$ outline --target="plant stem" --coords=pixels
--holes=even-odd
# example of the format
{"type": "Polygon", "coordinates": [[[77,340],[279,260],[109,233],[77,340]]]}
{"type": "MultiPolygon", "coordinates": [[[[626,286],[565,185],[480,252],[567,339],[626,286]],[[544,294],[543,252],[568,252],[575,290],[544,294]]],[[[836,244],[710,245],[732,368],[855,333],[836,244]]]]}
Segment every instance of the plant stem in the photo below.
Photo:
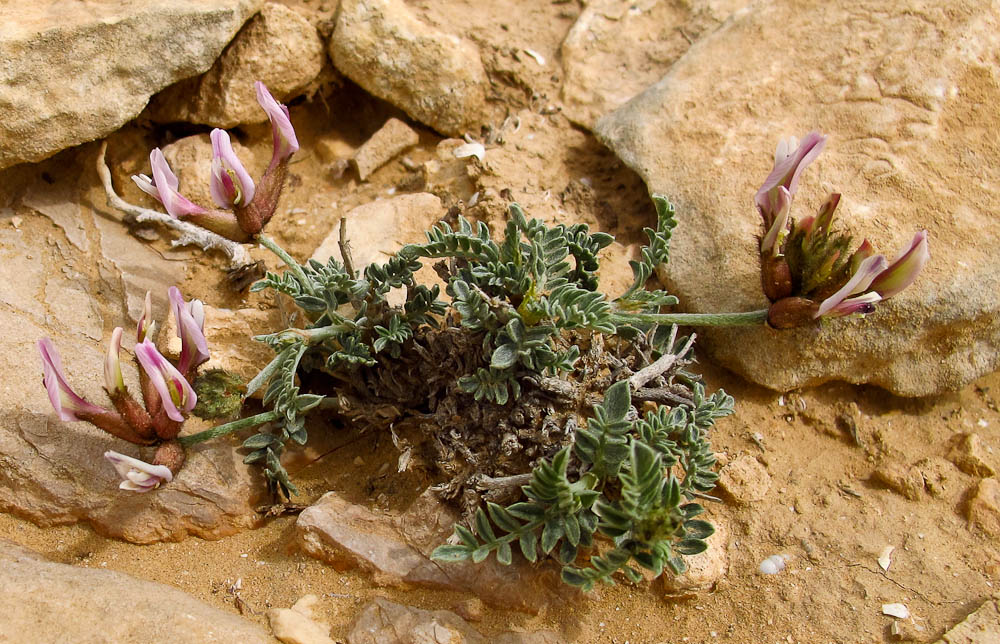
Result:
{"type": "Polygon", "coordinates": [[[186,447],[201,442],[227,434],[275,420],[279,419],[280,413],[273,411],[269,411],[245,418],[226,423],[204,431],[188,436],[180,437],[176,440],[186,447]]]}
{"type": "Polygon", "coordinates": [[[618,313],[612,315],[612,322],[616,324],[626,324],[638,322],[665,325],[675,324],[683,326],[754,326],[764,324],[767,319],[768,309],[739,313],[707,313],[703,314],[693,313],[650,314],[636,313],[618,313]]]}
{"type": "Polygon", "coordinates": [[[307,290],[310,294],[314,294],[312,283],[306,276],[300,265],[283,249],[279,246],[270,238],[264,235],[259,235],[257,241],[263,246],[272,252],[282,260],[291,270],[299,281],[303,288],[307,290]]]}

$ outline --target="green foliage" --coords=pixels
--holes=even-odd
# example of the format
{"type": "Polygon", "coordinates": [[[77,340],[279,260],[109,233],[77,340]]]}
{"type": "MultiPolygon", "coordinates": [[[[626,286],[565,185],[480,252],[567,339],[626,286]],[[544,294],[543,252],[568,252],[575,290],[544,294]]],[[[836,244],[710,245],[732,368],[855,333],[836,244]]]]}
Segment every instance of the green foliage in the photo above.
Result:
{"type": "Polygon", "coordinates": [[[721,391],[706,400],[700,387],[693,406],[661,407],[642,420],[630,421],[631,397],[627,380],[610,386],[601,405],[597,405],[586,429],[578,429],[572,451],[568,446],[537,466],[523,492],[527,500],[504,507],[490,502],[475,514],[474,530],[456,525],[456,543],[439,546],[431,556],[439,561],[481,561],[494,551],[499,562],[510,563],[515,542],[526,560],[535,562],[540,554],[554,553],[563,565],[562,577],[565,582],[589,590],[598,582],[613,583],[613,575],[620,571],[634,581],[640,577],[632,562],[658,576],[667,568],[678,574],[687,569],[682,556],[697,554],[708,548],[705,540],[715,531],[710,523],[695,518],[704,508],[691,500],[714,485],[713,459],[706,433],[715,420],[732,412],[732,398],[721,391]],[[606,537],[611,547],[599,554],[593,554],[586,566],[575,566],[581,548],[593,548],[595,535],[606,537]],[[683,479],[676,478],[670,469],[677,463],[685,473],[683,479]],[[573,469],[581,473],[574,477],[569,474],[573,469]],[[573,455],[579,460],[573,468],[573,455]]]}
{"type": "MultiPolygon", "coordinates": [[[[367,385],[378,402],[390,391],[405,390],[421,361],[430,360],[435,337],[449,337],[448,355],[462,347],[455,372],[446,374],[448,394],[513,411],[528,386],[537,392],[541,378],[578,382],[598,378],[574,341],[578,337],[614,336],[643,343],[636,355],[651,361],[676,349],[675,334],[629,315],[651,313],[677,301],[670,294],[645,288],[657,265],[667,261],[675,220],[673,206],[656,194],[657,226],[645,231],[650,243],[631,264],[634,280],[628,291],[613,301],[598,289],[599,252],[614,239],[605,233],[591,233],[584,224],[548,226],[513,205],[501,239],[493,240],[488,226],[458,217],[455,227],[442,221],[428,231],[426,243],[407,245],[384,264],[366,266],[360,275],[335,260],[299,264],[268,240],[261,240],[290,267],[283,275],[268,273],[253,289],[271,289],[288,295],[301,307],[306,318],[304,326],[257,338],[275,349],[275,359],[248,385],[248,393],[265,386],[264,400],[280,417],[271,427],[245,440],[246,462],[262,462],[271,488],[286,496],[295,490],[278,459],[287,441],[305,443],[304,413],[321,402],[322,396],[300,393],[301,376],[313,371],[327,373],[335,382],[349,383],[356,399],[367,385]],[[444,260],[435,266],[446,281],[443,302],[441,289],[415,284],[414,275],[424,259],[444,260]],[[405,289],[404,304],[393,306],[385,296],[394,289],[405,289]]],[[[589,589],[598,581],[611,583],[616,572],[637,579],[637,566],[654,572],[685,570],[683,556],[703,551],[712,525],[696,518],[703,508],[692,500],[711,490],[715,483],[714,462],[707,435],[715,420],[732,412],[732,398],[720,391],[708,398],[700,384],[690,386],[691,404],[659,408],[640,419],[633,406],[629,382],[623,379],[609,386],[583,428],[574,424],[537,457],[521,499],[507,505],[487,502],[455,529],[455,543],[441,546],[432,555],[440,561],[482,561],[492,554],[504,565],[512,562],[516,549],[531,563],[550,555],[562,562],[565,582],[589,589]],[[685,473],[679,480],[670,472],[675,466],[685,473]]],[[[488,435],[474,439],[495,446],[488,435]]]]}

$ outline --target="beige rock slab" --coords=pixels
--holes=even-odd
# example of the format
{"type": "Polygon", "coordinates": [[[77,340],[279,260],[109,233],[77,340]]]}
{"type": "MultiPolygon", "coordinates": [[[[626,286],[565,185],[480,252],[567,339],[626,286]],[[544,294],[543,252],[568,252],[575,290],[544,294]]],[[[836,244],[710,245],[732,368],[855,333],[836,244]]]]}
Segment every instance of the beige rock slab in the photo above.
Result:
{"type": "Polygon", "coordinates": [[[206,71],[247,19],[260,8],[261,0],[153,0],[146,2],[9,2],[0,4],[0,104],[0,168],[43,159],[63,149],[104,136],[138,115],[154,93],[181,79],[206,71]]]}
{"type": "Polygon", "coordinates": [[[667,2],[659,0],[590,0],[583,9],[561,45],[560,55],[564,76],[561,92],[564,114],[573,121],[589,128],[602,116],[614,110],[661,78],[675,61],[697,40],[716,29],[728,16],[749,4],[749,0],[699,0],[683,2],[667,2]]]}
{"type": "Polygon", "coordinates": [[[400,120],[395,118],[391,118],[356,151],[353,157],[353,161],[358,171],[359,177],[362,181],[366,180],[371,173],[394,158],[401,153],[419,142],[419,134],[400,120]]]}
{"type": "Polygon", "coordinates": [[[162,122],[182,121],[229,129],[241,124],[262,123],[269,119],[257,101],[253,82],[258,80],[264,83],[275,98],[282,104],[304,92],[319,75],[326,60],[325,46],[315,27],[302,15],[284,5],[268,2],[240,31],[208,71],[203,75],[182,81],[159,93],[151,102],[148,114],[155,120],[162,122]]]}
{"type": "Polygon", "coordinates": [[[951,629],[939,640],[934,644],[993,644],[1000,641],[1000,597],[994,596],[988,600],[964,620],[951,629]]]}
{"type": "Polygon", "coordinates": [[[831,136],[823,155],[803,174],[792,215],[811,215],[831,190],[843,193],[839,226],[892,257],[920,229],[928,229],[932,259],[914,286],[885,303],[866,319],[836,320],[825,326],[780,332],[763,327],[704,331],[699,336],[713,359],[753,381],[780,390],[837,380],[880,385],[899,395],[922,396],[954,389],[1000,367],[1000,304],[1000,227],[992,213],[1000,211],[1000,158],[995,115],[982,107],[1000,101],[1000,70],[995,63],[1000,21],[992,1],[961,0],[945,4],[915,0],[832,3],[821,0],[777,0],[757,4],[690,48],[661,81],[599,121],[595,131],[654,191],[668,195],[678,206],[679,226],[673,233],[670,264],[662,274],[681,301],[681,310],[696,312],[746,311],[764,308],[756,249],[762,223],[752,204],[753,195],[772,167],[774,147],[781,137],[819,130],[831,136]]]}
{"type": "Polygon", "coordinates": [[[484,116],[487,78],[478,50],[473,44],[438,30],[420,21],[401,0],[341,0],[335,29],[328,51],[338,70],[370,93],[401,108],[411,117],[446,135],[460,135],[474,127],[484,116]]]}
{"type": "Polygon", "coordinates": [[[579,593],[559,582],[556,570],[545,567],[532,567],[522,560],[505,567],[491,558],[481,563],[441,564],[428,557],[436,546],[443,544],[450,535],[458,515],[445,507],[428,490],[403,514],[398,516],[379,514],[345,500],[333,492],[327,493],[315,504],[301,513],[296,522],[297,540],[304,551],[342,570],[358,568],[370,574],[375,584],[402,587],[422,587],[454,590],[471,593],[491,605],[535,613],[544,605],[566,601],[579,593]]]}
{"type": "Polygon", "coordinates": [[[268,644],[274,641],[261,627],[240,617],[211,607],[190,595],[170,586],[140,579],[115,571],[86,568],[51,562],[32,551],[5,540],[0,540],[0,615],[0,641],[22,644],[50,644],[56,642],[72,642],[76,644],[96,644],[138,642],[169,642],[173,644],[202,644],[239,642],[247,644],[268,644]]]}
{"type": "Polygon", "coordinates": [[[378,597],[366,606],[359,615],[347,637],[348,644],[485,644],[489,642],[496,644],[561,644],[566,641],[559,635],[551,631],[541,631],[532,633],[506,632],[492,638],[485,637],[455,613],[446,610],[430,611],[400,604],[378,597]]]}

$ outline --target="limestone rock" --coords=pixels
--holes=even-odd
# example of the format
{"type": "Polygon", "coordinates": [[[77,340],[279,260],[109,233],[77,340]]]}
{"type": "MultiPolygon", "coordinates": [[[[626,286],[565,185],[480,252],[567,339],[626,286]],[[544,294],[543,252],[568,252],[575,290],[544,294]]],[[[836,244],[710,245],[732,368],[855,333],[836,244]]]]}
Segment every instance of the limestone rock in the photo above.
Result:
{"type": "Polygon", "coordinates": [[[401,120],[395,118],[391,118],[355,152],[353,160],[361,180],[366,180],[371,173],[394,158],[403,151],[419,143],[419,135],[401,120]]]}
{"type": "Polygon", "coordinates": [[[486,638],[455,613],[443,610],[429,611],[400,604],[378,597],[366,606],[355,621],[347,637],[348,644],[430,644],[434,643],[461,644],[485,644],[490,641],[499,644],[561,644],[566,641],[559,635],[551,631],[542,631],[531,633],[506,632],[492,638],[486,638]]]}
{"type": "Polygon", "coordinates": [[[662,77],[670,67],[694,42],[715,29],[731,14],[749,4],[749,0],[699,0],[684,2],[661,2],[657,0],[592,0],[586,4],[562,44],[560,49],[564,78],[561,93],[564,114],[576,123],[591,129],[598,118],[612,111],[662,77]]]}
{"type": "Polygon", "coordinates": [[[0,6],[0,58],[4,63],[0,71],[0,168],[43,159],[63,149],[107,135],[140,113],[152,95],[175,81],[205,72],[247,19],[260,7],[260,0],[153,0],[139,3],[5,3],[0,6]]]}
{"type": "Polygon", "coordinates": [[[872,477],[875,481],[885,486],[903,497],[913,501],[918,500],[925,488],[924,477],[919,467],[915,466],[906,466],[896,461],[889,461],[881,465],[873,472],[872,477]]]}
{"type": "Polygon", "coordinates": [[[708,549],[697,555],[685,556],[684,560],[688,565],[688,570],[681,575],[675,575],[666,568],[660,578],[663,592],[669,597],[690,593],[694,591],[709,590],[727,574],[728,567],[729,528],[726,522],[716,517],[708,518],[716,528],[715,533],[707,539],[708,549]]]}
{"type": "Polygon", "coordinates": [[[402,0],[342,0],[334,33],[330,43],[329,53],[338,70],[370,93],[401,108],[411,117],[446,135],[461,135],[483,119],[487,80],[481,59],[475,46],[450,34],[443,33],[417,19],[402,0]]]}
{"type": "Polygon", "coordinates": [[[443,507],[428,490],[401,516],[381,515],[343,499],[334,492],[327,493],[315,504],[301,513],[296,522],[297,540],[305,552],[329,563],[339,570],[359,568],[371,574],[376,584],[402,587],[413,586],[454,590],[473,593],[488,604],[535,613],[546,603],[562,600],[577,592],[560,584],[557,571],[542,567],[532,567],[522,560],[505,567],[491,558],[482,563],[441,564],[430,560],[430,552],[449,537],[458,515],[443,507]]]}
{"type": "Polygon", "coordinates": [[[302,597],[289,609],[272,609],[267,612],[269,622],[275,637],[285,644],[334,644],[334,640],[329,637],[329,626],[315,621],[312,616],[312,607],[318,602],[318,596],[310,594],[302,597]]]}
{"type": "Polygon", "coordinates": [[[85,568],[51,562],[31,551],[8,541],[0,540],[0,586],[5,590],[0,595],[0,640],[14,642],[73,642],[77,644],[160,641],[175,644],[202,644],[236,642],[267,644],[273,640],[261,627],[236,615],[211,607],[190,595],[168,585],[142,580],[117,571],[85,568]]]}
{"type": "Polygon", "coordinates": [[[154,120],[162,122],[183,121],[229,129],[241,124],[262,123],[268,120],[266,114],[256,101],[254,81],[262,81],[278,101],[284,103],[302,93],[319,75],[326,60],[324,44],[315,27],[303,16],[284,5],[268,2],[242,29],[208,71],[204,75],[179,82],[157,95],[150,104],[149,114],[154,120]]]}
{"type": "MultiPolygon", "coordinates": [[[[346,213],[347,233],[355,269],[362,270],[370,263],[383,263],[406,243],[420,243],[426,241],[424,232],[446,214],[439,198],[429,193],[416,193],[381,199],[357,207],[346,213]]],[[[331,256],[342,262],[339,246],[339,223],[319,245],[311,258],[326,264],[331,256]]]]}
{"type": "MultiPolygon", "coordinates": [[[[248,383],[274,358],[275,352],[265,344],[253,340],[254,336],[270,333],[285,326],[279,309],[240,309],[236,310],[216,308],[206,304],[204,308],[205,316],[204,332],[210,351],[210,359],[201,366],[202,372],[212,369],[223,369],[239,376],[248,383]]],[[[176,322],[171,314],[164,322],[159,331],[158,344],[162,353],[169,358],[179,358],[182,341],[177,337],[176,322]]]]}
{"type": "Polygon", "coordinates": [[[1000,230],[992,213],[1000,209],[1000,165],[991,136],[997,125],[982,115],[981,106],[1000,100],[1000,71],[992,63],[999,24],[991,1],[968,0],[932,7],[916,0],[887,4],[873,0],[844,5],[816,0],[782,0],[757,4],[693,46],[659,82],[596,124],[598,136],[646,181],[649,190],[668,195],[678,206],[679,225],[672,240],[670,265],[661,274],[681,300],[681,310],[696,312],[748,311],[764,307],[756,248],[762,225],[751,199],[773,165],[772,151],[781,137],[819,130],[831,136],[822,157],[803,174],[793,217],[812,215],[830,191],[843,193],[838,225],[892,257],[920,229],[928,229],[933,258],[915,284],[864,319],[836,320],[825,326],[780,332],[764,327],[701,331],[702,345],[715,360],[755,382],[781,390],[839,380],[880,385],[899,395],[922,396],[954,389],[1000,367],[1000,277],[995,259],[1000,252],[1000,230]],[[788,36],[803,33],[824,34],[820,39],[788,36]]]}
{"type": "Polygon", "coordinates": [[[984,478],[994,476],[995,471],[989,462],[993,459],[984,446],[979,436],[974,433],[960,435],[957,443],[950,453],[949,458],[960,470],[968,474],[984,478]]]}
{"type": "Polygon", "coordinates": [[[934,644],[989,644],[1000,641],[1000,596],[994,595],[984,603],[975,611],[943,635],[944,636],[934,644]]]}
{"type": "Polygon", "coordinates": [[[977,486],[972,490],[967,508],[967,517],[970,523],[978,527],[988,534],[994,537],[1000,537],[1000,485],[994,477],[981,479],[977,486]]]}
{"type": "Polygon", "coordinates": [[[749,455],[742,455],[721,469],[717,485],[724,493],[739,504],[747,504],[762,500],[766,496],[771,484],[771,478],[766,469],[757,459],[749,455]]]}

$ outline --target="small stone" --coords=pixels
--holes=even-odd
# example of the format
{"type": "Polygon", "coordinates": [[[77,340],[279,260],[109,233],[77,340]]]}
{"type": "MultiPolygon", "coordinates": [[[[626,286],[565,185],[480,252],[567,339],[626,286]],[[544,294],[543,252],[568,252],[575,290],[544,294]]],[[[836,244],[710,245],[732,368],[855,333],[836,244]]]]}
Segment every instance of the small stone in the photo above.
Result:
{"type": "Polygon", "coordinates": [[[757,459],[749,455],[743,455],[721,469],[718,485],[723,492],[739,504],[746,504],[762,500],[767,495],[771,484],[771,478],[766,469],[757,459]]]}
{"type": "Polygon", "coordinates": [[[154,120],[161,122],[185,121],[223,128],[231,128],[241,124],[264,123],[269,118],[256,100],[255,81],[262,81],[278,102],[284,103],[305,92],[320,73],[326,60],[323,40],[309,21],[294,10],[270,1],[240,31],[222,54],[205,74],[175,84],[154,97],[148,112],[154,120]]]}
{"type": "Polygon", "coordinates": [[[401,0],[341,0],[334,35],[330,40],[329,53],[338,70],[370,93],[401,108],[411,117],[446,135],[456,136],[472,130],[486,117],[486,99],[487,77],[477,48],[471,43],[442,32],[419,20],[401,0]]]}
{"type": "Polygon", "coordinates": [[[894,461],[881,464],[872,474],[872,479],[907,499],[912,500],[918,500],[924,488],[924,480],[919,470],[913,466],[908,467],[894,461]]]}
{"type": "Polygon", "coordinates": [[[899,618],[900,619],[907,619],[910,614],[908,609],[903,603],[893,603],[889,604],[883,604],[881,608],[882,614],[899,618]]]}
{"type": "Polygon", "coordinates": [[[727,524],[714,516],[711,521],[715,527],[715,533],[707,539],[708,548],[700,554],[683,557],[689,569],[680,575],[676,575],[667,567],[661,575],[662,589],[667,597],[682,595],[696,591],[709,590],[727,574],[728,566],[729,530],[727,524]]]}
{"type": "Polygon", "coordinates": [[[890,634],[895,641],[914,642],[919,642],[924,641],[924,637],[922,633],[915,628],[912,624],[906,622],[894,621],[890,627],[890,634]]]}
{"type": "Polygon", "coordinates": [[[286,644],[335,644],[334,640],[329,637],[329,626],[315,621],[312,617],[312,609],[318,599],[314,594],[302,596],[290,609],[268,609],[267,614],[272,631],[277,639],[286,644]]]}
{"type": "Polygon", "coordinates": [[[957,443],[950,453],[948,459],[962,471],[973,476],[984,478],[995,476],[995,470],[987,461],[990,457],[977,434],[973,433],[960,435],[957,443]]]}
{"type": "Polygon", "coordinates": [[[19,216],[13,216],[10,220],[11,225],[16,229],[20,227],[23,221],[23,218],[19,216]]]}
{"type": "Polygon", "coordinates": [[[457,603],[453,608],[455,613],[467,621],[476,622],[482,621],[484,617],[484,606],[482,601],[478,598],[471,598],[457,603]]]}
{"type": "Polygon", "coordinates": [[[353,161],[358,171],[359,177],[362,181],[366,180],[374,171],[388,162],[407,149],[419,143],[419,134],[402,121],[391,117],[387,122],[354,153],[353,161]]]}
{"type": "Polygon", "coordinates": [[[978,527],[988,534],[994,537],[1000,537],[1000,487],[995,478],[984,478],[973,488],[967,508],[967,517],[970,523],[978,527]]]}

